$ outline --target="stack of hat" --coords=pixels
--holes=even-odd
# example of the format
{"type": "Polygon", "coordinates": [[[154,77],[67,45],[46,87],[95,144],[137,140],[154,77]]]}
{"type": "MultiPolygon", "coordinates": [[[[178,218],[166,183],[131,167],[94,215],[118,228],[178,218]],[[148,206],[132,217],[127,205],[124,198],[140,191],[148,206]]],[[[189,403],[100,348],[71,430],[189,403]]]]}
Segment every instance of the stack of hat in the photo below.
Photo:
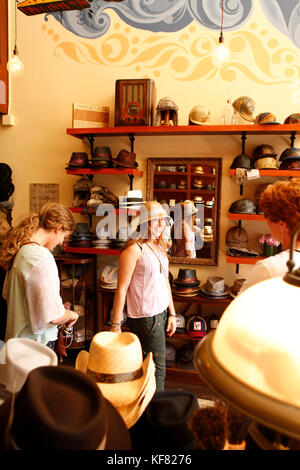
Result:
{"type": "Polygon", "coordinates": [[[88,206],[95,207],[103,203],[111,204],[117,207],[119,202],[117,197],[110,189],[105,186],[101,186],[100,185],[96,186],[91,187],[91,197],[89,201],[87,203],[88,206]]]}
{"type": "Polygon", "coordinates": [[[172,291],[176,296],[185,297],[190,297],[198,295],[199,291],[199,286],[200,282],[197,278],[195,269],[186,269],[180,268],[179,270],[177,279],[174,280],[172,286],[172,291]]]}
{"type": "Polygon", "coordinates": [[[191,315],[188,320],[186,330],[187,328],[187,334],[190,336],[194,338],[203,338],[207,333],[207,325],[205,320],[199,315],[191,315]]]}
{"type": "Polygon", "coordinates": [[[289,169],[294,170],[300,170],[300,148],[291,147],[286,149],[285,149],[280,156],[279,161],[281,162],[280,165],[279,169],[281,170],[285,170],[289,169]]]}
{"type": "Polygon", "coordinates": [[[253,167],[256,169],[277,169],[277,163],[276,158],[277,154],[275,153],[274,148],[270,145],[266,144],[262,144],[258,146],[253,150],[252,157],[253,167]]]}
{"type": "Polygon", "coordinates": [[[121,208],[136,209],[140,209],[141,205],[145,203],[145,201],[143,201],[142,192],[143,191],[137,190],[130,190],[132,191],[128,191],[127,196],[119,196],[119,207],[121,208]]]}
{"type": "Polygon", "coordinates": [[[118,153],[118,154],[116,158],[113,161],[113,163],[116,168],[123,169],[130,168],[134,169],[138,167],[138,163],[136,161],[136,154],[133,152],[128,152],[127,150],[123,149],[118,153]]]}
{"type": "Polygon", "coordinates": [[[176,167],[176,171],[179,172],[186,172],[186,166],[184,165],[180,165],[176,167]]]}
{"type": "Polygon", "coordinates": [[[230,295],[235,298],[238,295],[246,280],[245,278],[240,278],[235,280],[232,286],[230,287],[229,292],[230,295]]]}
{"type": "Polygon", "coordinates": [[[201,286],[200,289],[200,295],[201,295],[207,298],[214,299],[222,299],[227,297],[229,292],[228,286],[226,284],[225,286],[225,281],[223,277],[215,276],[210,276],[209,278],[208,276],[206,283],[201,286]]]}
{"type": "Polygon", "coordinates": [[[90,182],[87,176],[85,175],[76,181],[76,182],[73,186],[73,201],[72,203],[73,207],[85,207],[87,204],[87,202],[90,198],[90,182]]]}
{"type": "Polygon", "coordinates": [[[187,188],[187,184],[186,180],[180,180],[177,186],[178,189],[185,189],[187,188]]]}
{"type": "Polygon", "coordinates": [[[203,230],[201,231],[201,235],[205,243],[212,243],[213,241],[213,236],[214,238],[213,231],[213,227],[210,225],[205,225],[203,230]]]}
{"type": "Polygon", "coordinates": [[[87,168],[89,167],[89,163],[88,154],[85,152],[73,152],[71,156],[67,167],[65,168],[68,169],[74,169],[87,168]]]}
{"type": "Polygon", "coordinates": [[[205,174],[205,173],[202,166],[196,166],[193,168],[193,172],[199,174],[205,174]]]}
{"type": "Polygon", "coordinates": [[[205,207],[208,208],[213,208],[214,206],[214,197],[210,200],[206,200],[205,203],[205,207]]]}
{"type": "Polygon", "coordinates": [[[109,247],[111,241],[109,237],[110,236],[110,232],[104,229],[104,227],[97,227],[96,233],[97,237],[96,239],[92,241],[92,245],[96,248],[102,248],[104,249],[109,247]]]}
{"type": "Polygon", "coordinates": [[[8,201],[8,200],[13,193],[15,188],[13,183],[12,182],[12,171],[9,165],[8,165],[4,163],[0,163],[0,202],[8,201]]]}
{"type": "Polygon", "coordinates": [[[70,237],[70,240],[69,245],[75,247],[87,247],[91,246],[93,235],[90,231],[89,228],[88,223],[77,223],[73,232],[70,237]]]}
{"type": "Polygon", "coordinates": [[[103,147],[97,147],[94,149],[90,164],[92,168],[98,169],[105,168],[112,168],[113,166],[113,161],[111,152],[110,148],[106,146],[101,146],[103,147]]]}
{"type": "Polygon", "coordinates": [[[192,183],[193,188],[196,189],[202,189],[204,185],[202,180],[198,178],[195,178],[192,183]]]}
{"type": "Polygon", "coordinates": [[[99,286],[102,288],[107,289],[111,289],[113,290],[117,288],[118,267],[118,262],[105,266],[100,275],[99,280],[99,286]]]}
{"type": "MultiPolygon", "coordinates": [[[[198,205],[202,204],[200,205],[204,205],[204,201],[202,197],[203,196],[199,196],[195,195],[193,199],[193,203],[198,205]]],[[[198,206],[196,207],[200,207],[202,206],[198,206]]]]}

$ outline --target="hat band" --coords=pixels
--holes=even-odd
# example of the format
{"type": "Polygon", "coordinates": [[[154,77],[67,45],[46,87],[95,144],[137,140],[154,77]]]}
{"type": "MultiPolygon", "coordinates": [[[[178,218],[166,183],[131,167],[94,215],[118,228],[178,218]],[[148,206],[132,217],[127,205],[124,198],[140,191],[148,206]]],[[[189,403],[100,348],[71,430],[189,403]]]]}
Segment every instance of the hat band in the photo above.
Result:
{"type": "Polygon", "coordinates": [[[143,367],[141,367],[141,368],[135,371],[126,373],[116,374],[106,374],[100,373],[93,371],[88,368],[87,367],[87,372],[96,382],[103,383],[119,383],[126,382],[138,379],[138,378],[142,377],[143,373],[143,367]]]}

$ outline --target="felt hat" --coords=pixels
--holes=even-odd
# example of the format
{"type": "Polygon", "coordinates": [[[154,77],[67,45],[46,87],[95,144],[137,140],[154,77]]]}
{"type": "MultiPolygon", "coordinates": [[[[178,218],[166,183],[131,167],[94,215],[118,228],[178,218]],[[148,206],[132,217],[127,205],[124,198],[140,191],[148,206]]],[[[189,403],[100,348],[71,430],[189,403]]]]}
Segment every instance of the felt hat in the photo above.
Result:
{"type": "Polygon", "coordinates": [[[194,107],[190,110],[189,117],[189,125],[200,125],[209,124],[210,117],[210,113],[209,109],[202,105],[198,105],[194,107]]]}
{"type": "Polygon", "coordinates": [[[284,120],[284,124],[299,124],[300,122],[300,113],[294,113],[290,115],[284,120]]]}
{"type": "Polygon", "coordinates": [[[11,338],[5,342],[3,354],[5,355],[5,364],[1,364],[0,369],[0,382],[4,384],[9,392],[18,392],[22,387],[29,373],[34,369],[41,366],[56,366],[58,362],[57,356],[53,350],[43,344],[28,338],[11,338]]]}
{"type": "Polygon", "coordinates": [[[114,166],[118,168],[135,168],[139,165],[136,161],[136,155],[134,152],[130,152],[124,149],[121,149],[114,161],[114,166]]]}
{"type": "Polygon", "coordinates": [[[256,208],[254,202],[251,200],[246,198],[242,198],[242,199],[235,201],[230,205],[229,212],[232,213],[245,213],[256,214],[256,208]]]}
{"type": "Polygon", "coordinates": [[[269,157],[274,157],[274,159],[277,155],[273,147],[274,146],[272,146],[268,144],[261,144],[257,146],[256,146],[253,151],[252,154],[252,159],[255,160],[262,158],[269,157]]]}
{"type": "Polygon", "coordinates": [[[143,355],[141,345],[137,336],[130,332],[114,333],[116,332],[103,331],[95,335],[92,340],[89,351],[80,351],[77,357],[75,367],[91,376],[95,381],[103,394],[116,408],[129,428],[138,420],[154,394],[156,389],[155,374],[155,367],[151,351],[143,361],[143,355]]]}
{"type": "Polygon", "coordinates": [[[230,287],[229,292],[230,295],[235,298],[239,293],[239,292],[243,286],[246,280],[245,278],[238,278],[240,279],[235,279],[233,285],[230,287]]]}
{"type": "Polygon", "coordinates": [[[234,159],[230,167],[230,169],[243,168],[249,170],[252,168],[252,163],[251,159],[248,155],[244,154],[238,154],[234,159]]]}
{"type": "Polygon", "coordinates": [[[151,449],[195,450],[200,450],[199,444],[189,427],[188,423],[199,406],[196,396],[191,392],[183,390],[165,390],[156,393],[139,421],[130,431],[132,439],[132,446],[133,450],[149,450],[149,442],[144,436],[151,436],[151,449]]]}
{"type": "Polygon", "coordinates": [[[86,168],[89,166],[88,154],[85,152],[73,152],[70,158],[67,169],[71,169],[86,168]]]}
{"type": "Polygon", "coordinates": [[[209,276],[207,279],[206,283],[202,285],[200,289],[200,293],[203,294],[208,297],[213,298],[218,298],[223,297],[228,295],[229,290],[227,285],[225,285],[225,281],[223,277],[217,276],[209,276]]]}
{"type": "Polygon", "coordinates": [[[36,368],[30,372],[22,388],[16,395],[12,394],[0,407],[0,448],[16,450],[131,450],[131,443],[129,433],[120,415],[109,401],[105,399],[103,395],[92,379],[87,375],[69,366],[46,366],[36,368]]]}
{"type": "Polygon", "coordinates": [[[247,247],[248,241],[248,235],[246,231],[243,227],[238,226],[234,226],[234,227],[229,228],[226,234],[225,238],[225,242],[227,246],[234,246],[247,247]]]}

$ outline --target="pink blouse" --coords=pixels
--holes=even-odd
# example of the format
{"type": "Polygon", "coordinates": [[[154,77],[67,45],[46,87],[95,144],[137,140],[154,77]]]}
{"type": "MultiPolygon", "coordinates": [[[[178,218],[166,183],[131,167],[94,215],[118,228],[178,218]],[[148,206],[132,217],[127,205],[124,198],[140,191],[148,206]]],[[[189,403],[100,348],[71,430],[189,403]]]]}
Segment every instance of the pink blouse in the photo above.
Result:
{"type": "Polygon", "coordinates": [[[126,299],[127,311],[127,315],[132,318],[149,317],[156,315],[162,312],[169,306],[170,300],[168,284],[168,270],[169,262],[167,257],[163,252],[157,253],[158,249],[154,253],[150,247],[145,243],[140,245],[142,253],[136,264],[127,293],[126,299]]]}

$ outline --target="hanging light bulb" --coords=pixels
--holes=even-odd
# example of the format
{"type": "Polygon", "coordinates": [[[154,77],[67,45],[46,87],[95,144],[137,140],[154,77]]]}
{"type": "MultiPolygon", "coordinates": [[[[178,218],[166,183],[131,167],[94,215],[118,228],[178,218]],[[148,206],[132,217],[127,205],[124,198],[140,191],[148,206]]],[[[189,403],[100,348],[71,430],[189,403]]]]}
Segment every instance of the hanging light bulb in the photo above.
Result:
{"type": "Polygon", "coordinates": [[[230,55],[230,53],[229,49],[225,46],[224,42],[223,29],[223,18],[224,4],[224,0],[222,0],[222,8],[221,25],[221,29],[219,39],[219,43],[217,47],[213,52],[212,55],[212,59],[215,65],[219,65],[225,62],[229,59],[230,55]]]}
{"type": "Polygon", "coordinates": [[[24,66],[22,62],[19,58],[18,56],[17,41],[17,0],[15,2],[15,44],[13,52],[13,57],[8,61],[7,65],[7,69],[9,73],[13,76],[18,77],[22,76],[24,71],[24,66]]]}

